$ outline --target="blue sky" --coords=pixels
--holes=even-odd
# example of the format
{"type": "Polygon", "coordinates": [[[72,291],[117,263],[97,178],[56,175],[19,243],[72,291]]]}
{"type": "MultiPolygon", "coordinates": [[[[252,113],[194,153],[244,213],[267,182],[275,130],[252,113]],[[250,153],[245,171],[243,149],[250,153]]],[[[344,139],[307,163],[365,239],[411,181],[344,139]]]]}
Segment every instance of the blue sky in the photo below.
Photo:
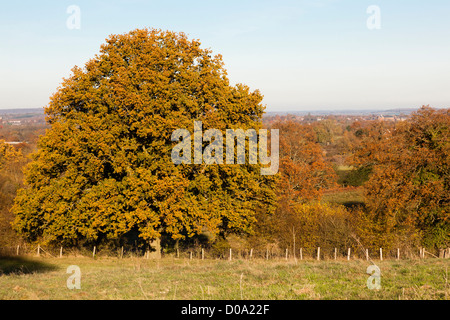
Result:
{"type": "Polygon", "coordinates": [[[200,39],[202,45],[222,54],[231,83],[245,83],[253,89],[261,89],[268,111],[285,111],[393,108],[416,107],[426,104],[436,107],[450,107],[450,1],[446,0],[350,0],[208,1],[204,0],[186,1],[105,1],[54,0],[50,1],[3,1],[0,5],[0,109],[41,107],[46,105],[50,96],[75,64],[81,66],[98,52],[100,46],[109,34],[124,33],[143,26],[186,32],[190,38],[200,39]],[[378,5],[381,13],[381,30],[367,29],[367,20],[371,15],[366,12],[369,5],[378,5]],[[80,29],[67,29],[66,22],[70,15],[66,12],[69,5],[77,5],[81,12],[80,29]]]}

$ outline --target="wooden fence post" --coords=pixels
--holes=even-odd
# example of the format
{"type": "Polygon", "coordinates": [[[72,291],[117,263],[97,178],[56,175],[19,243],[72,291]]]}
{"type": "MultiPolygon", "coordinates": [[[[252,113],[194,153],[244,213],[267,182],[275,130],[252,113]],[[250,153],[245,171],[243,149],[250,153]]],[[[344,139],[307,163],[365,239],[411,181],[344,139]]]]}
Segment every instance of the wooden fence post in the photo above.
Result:
{"type": "Polygon", "coordinates": [[[124,249],[123,245],[121,248],[120,259],[124,258],[123,257],[124,249]]]}
{"type": "Polygon", "coordinates": [[[350,260],[351,252],[351,248],[348,248],[348,251],[347,260],[350,260]]]}
{"type": "Polygon", "coordinates": [[[204,260],[204,250],[202,247],[201,252],[201,259],[204,260]]]}
{"type": "Polygon", "coordinates": [[[269,258],[269,250],[267,247],[266,252],[266,260],[270,259],[269,258]]]}
{"type": "Polygon", "coordinates": [[[302,248],[300,248],[300,260],[303,260],[303,255],[302,248]]]}
{"type": "Polygon", "coordinates": [[[384,261],[383,260],[382,247],[381,249],[380,247],[380,261],[384,261]]]}
{"type": "Polygon", "coordinates": [[[249,259],[252,259],[253,249],[254,248],[250,249],[249,259]]]}
{"type": "Polygon", "coordinates": [[[293,257],[296,262],[296,248],[295,233],[295,229],[296,228],[292,227],[293,239],[293,257]]]}
{"type": "Polygon", "coordinates": [[[337,248],[334,248],[334,260],[337,260],[337,248]]]}
{"type": "Polygon", "coordinates": [[[365,250],[366,259],[368,262],[369,258],[369,253],[368,249],[365,250]]]}
{"type": "Polygon", "coordinates": [[[230,248],[229,251],[229,259],[231,262],[232,258],[232,248],[230,248]]]}
{"type": "Polygon", "coordinates": [[[320,247],[318,247],[317,254],[317,259],[319,262],[320,258],[320,247]]]}
{"type": "Polygon", "coordinates": [[[192,260],[192,251],[190,251],[190,260],[192,260]]]}
{"type": "Polygon", "coordinates": [[[17,245],[16,255],[18,256],[19,255],[20,245],[17,245]]]}
{"type": "Polygon", "coordinates": [[[39,258],[40,254],[40,246],[38,243],[37,251],[37,255],[39,258]]]}
{"type": "Polygon", "coordinates": [[[93,258],[95,258],[96,250],[96,246],[94,246],[93,251],[93,258]]]}
{"type": "Polygon", "coordinates": [[[60,252],[60,258],[62,258],[63,248],[61,245],[60,252]]]}
{"type": "Polygon", "coordinates": [[[288,250],[286,247],[286,251],[285,256],[286,262],[288,259],[288,250]]]}
{"type": "Polygon", "coordinates": [[[397,248],[397,260],[401,259],[400,258],[400,248],[397,248]]]}

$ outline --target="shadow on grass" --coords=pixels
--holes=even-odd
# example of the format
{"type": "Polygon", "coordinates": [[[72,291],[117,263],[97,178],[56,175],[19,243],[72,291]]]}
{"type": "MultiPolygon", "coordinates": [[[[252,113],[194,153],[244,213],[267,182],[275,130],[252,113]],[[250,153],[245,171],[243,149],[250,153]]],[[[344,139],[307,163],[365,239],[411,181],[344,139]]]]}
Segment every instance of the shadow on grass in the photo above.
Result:
{"type": "Polygon", "coordinates": [[[57,269],[57,267],[53,265],[26,257],[20,256],[17,257],[13,256],[4,256],[0,255],[0,275],[20,274],[24,274],[41,273],[52,271],[57,269]]]}

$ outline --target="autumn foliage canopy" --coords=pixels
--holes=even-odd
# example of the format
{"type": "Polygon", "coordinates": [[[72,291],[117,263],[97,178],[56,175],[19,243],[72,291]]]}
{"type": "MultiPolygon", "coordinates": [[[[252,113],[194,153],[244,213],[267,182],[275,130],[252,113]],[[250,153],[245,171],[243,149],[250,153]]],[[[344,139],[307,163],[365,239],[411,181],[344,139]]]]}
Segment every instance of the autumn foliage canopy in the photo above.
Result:
{"type": "Polygon", "coordinates": [[[131,231],[147,242],[165,235],[175,239],[189,237],[206,230],[212,233],[245,232],[250,230],[257,208],[270,209],[275,199],[273,184],[275,177],[260,176],[260,165],[175,165],[171,160],[172,141],[170,136],[175,129],[184,128],[193,131],[193,120],[202,121],[204,130],[211,128],[222,130],[237,128],[259,130],[263,113],[262,96],[258,91],[251,92],[246,85],[230,86],[220,55],[212,56],[210,49],[201,49],[199,41],[189,39],[182,33],[143,29],[109,37],[97,56],[86,63],[84,68],[74,67],[72,77],[64,80],[46,108],[47,120],[51,127],[38,143],[38,149],[26,171],[25,187],[19,191],[13,209],[16,216],[15,227],[29,242],[38,239],[45,242],[74,245],[82,241],[95,242],[118,239],[131,231]]]}
{"type": "Polygon", "coordinates": [[[374,123],[359,129],[360,139],[353,156],[355,165],[369,166],[373,169],[369,180],[365,185],[367,207],[365,230],[364,234],[373,234],[365,241],[387,246],[402,242],[407,242],[418,245],[421,239],[428,246],[435,245],[444,248],[450,240],[450,109],[435,110],[428,107],[423,107],[406,121],[398,123],[396,126],[388,128],[382,123],[374,123]]]}

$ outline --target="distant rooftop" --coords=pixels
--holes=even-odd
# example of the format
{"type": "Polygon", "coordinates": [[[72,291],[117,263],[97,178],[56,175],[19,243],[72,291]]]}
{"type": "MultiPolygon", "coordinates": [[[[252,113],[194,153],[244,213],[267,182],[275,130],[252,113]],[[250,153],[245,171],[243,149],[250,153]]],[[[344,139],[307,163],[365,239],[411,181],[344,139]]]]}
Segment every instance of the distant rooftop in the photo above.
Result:
{"type": "Polygon", "coordinates": [[[7,144],[12,145],[16,145],[21,144],[26,142],[4,142],[7,144]]]}

